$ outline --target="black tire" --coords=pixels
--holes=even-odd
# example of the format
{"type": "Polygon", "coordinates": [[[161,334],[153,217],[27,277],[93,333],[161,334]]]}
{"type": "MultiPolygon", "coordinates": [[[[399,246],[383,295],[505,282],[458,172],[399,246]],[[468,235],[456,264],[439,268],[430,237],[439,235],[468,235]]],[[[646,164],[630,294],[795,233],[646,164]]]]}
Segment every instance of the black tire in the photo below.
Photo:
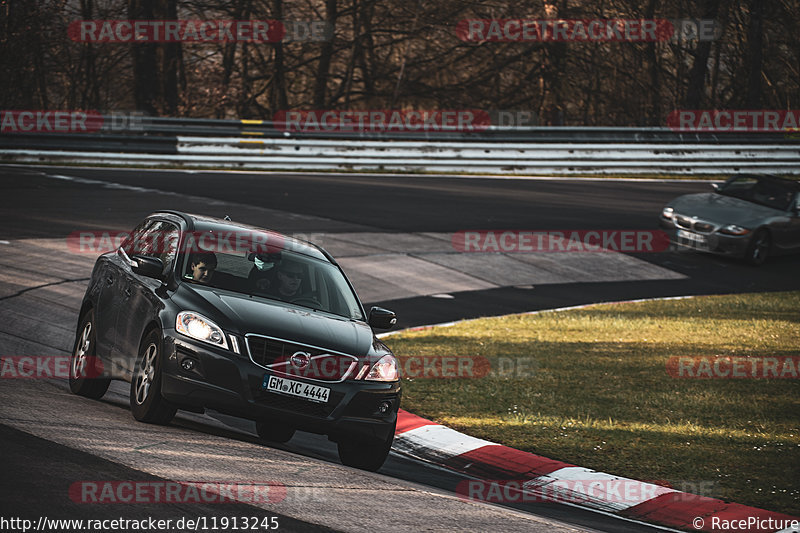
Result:
{"type": "Polygon", "coordinates": [[[387,439],[383,440],[377,439],[343,439],[338,442],[338,451],[340,459],[343,465],[374,472],[380,469],[388,456],[394,437],[394,426],[387,439]]]}
{"type": "Polygon", "coordinates": [[[96,354],[96,331],[93,310],[90,309],[80,318],[70,363],[69,382],[70,390],[75,394],[94,399],[99,399],[105,394],[110,384],[111,379],[102,377],[102,370],[97,366],[98,360],[96,354]]]}
{"type": "Polygon", "coordinates": [[[162,373],[161,334],[156,330],[152,330],[142,339],[131,383],[130,394],[131,411],[135,419],[142,422],[158,424],[167,424],[174,416],[177,409],[163,398],[161,393],[162,373]]]}
{"type": "Polygon", "coordinates": [[[764,229],[759,229],[752,237],[746,251],[745,258],[751,265],[762,265],[768,258],[771,246],[771,240],[769,232],[764,229]]]}
{"type": "Polygon", "coordinates": [[[296,429],[276,422],[268,421],[258,421],[256,424],[257,433],[261,439],[268,442],[281,443],[286,443],[294,436],[296,429]]]}

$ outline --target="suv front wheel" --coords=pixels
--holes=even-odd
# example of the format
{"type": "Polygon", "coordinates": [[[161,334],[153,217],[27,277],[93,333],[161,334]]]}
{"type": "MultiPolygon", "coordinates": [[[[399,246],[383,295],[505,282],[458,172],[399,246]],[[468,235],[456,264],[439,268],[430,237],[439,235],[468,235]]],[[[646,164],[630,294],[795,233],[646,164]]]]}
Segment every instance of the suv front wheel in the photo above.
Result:
{"type": "Polygon", "coordinates": [[[153,330],[143,338],[140,348],[131,383],[130,396],[131,410],[134,418],[143,422],[159,424],[167,424],[174,416],[177,409],[166,401],[161,394],[162,372],[161,343],[161,336],[157,330],[153,330]]]}
{"type": "Polygon", "coordinates": [[[268,442],[283,443],[287,442],[295,435],[295,429],[291,427],[275,422],[269,421],[258,421],[256,423],[257,433],[261,439],[268,442]]]}
{"type": "Polygon", "coordinates": [[[338,441],[338,453],[342,464],[356,468],[369,471],[377,471],[383,464],[388,456],[394,438],[395,430],[395,426],[393,426],[386,439],[367,438],[353,439],[343,438],[338,441]]]}

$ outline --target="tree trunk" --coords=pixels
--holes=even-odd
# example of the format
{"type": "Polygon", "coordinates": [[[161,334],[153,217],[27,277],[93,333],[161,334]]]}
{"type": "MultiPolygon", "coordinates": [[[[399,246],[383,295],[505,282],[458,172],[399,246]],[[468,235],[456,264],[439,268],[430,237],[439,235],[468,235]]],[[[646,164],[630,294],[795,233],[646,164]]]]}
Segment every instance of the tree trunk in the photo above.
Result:
{"type": "MultiPolygon", "coordinates": [[[[176,116],[178,112],[179,102],[179,91],[178,87],[179,73],[182,68],[182,51],[180,42],[164,43],[162,46],[162,77],[163,113],[170,116],[176,116]]],[[[166,4],[161,6],[164,18],[168,20],[177,20],[177,0],[161,0],[166,4]]]]}
{"type": "MultiPolygon", "coordinates": [[[[660,75],[660,67],[658,59],[658,42],[648,42],[646,45],[646,55],[649,66],[650,87],[649,96],[650,101],[646,121],[648,126],[655,126],[662,123],[662,109],[660,103],[661,84],[660,75]]],[[[646,10],[645,18],[651,20],[655,19],[655,14],[656,0],[649,0],[646,10]]]]}
{"type": "Polygon", "coordinates": [[[331,39],[325,42],[322,48],[318,65],[314,94],[313,99],[313,104],[316,109],[324,109],[326,106],[326,100],[327,86],[334,48],[335,27],[337,18],[337,0],[326,0],[326,22],[330,28],[334,29],[331,39]]]}
{"type": "MultiPolygon", "coordinates": [[[[159,81],[157,55],[157,44],[151,43],[134,43],[130,45],[133,68],[133,90],[136,109],[152,115],[157,114],[157,106],[159,81]]],[[[128,19],[133,20],[153,20],[155,11],[155,0],[128,0],[128,19]]]]}
{"type": "Polygon", "coordinates": [[[757,109],[761,107],[761,85],[763,58],[763,52],[764,0],[750,0],[749,4],[750,10],[750,23],[748,29],[747,79],[747,89],[745,101],[745,107],[748,109],[757,109]]]}
{"type": "MultiPolygon", "coordinates": [[[[697,46],[694,55],[694,62],[689,74],[689,81],[685,103],[685,109],[698,109],[703,105],[708,67],[707,65],[711,50],[712,41],[700,41],[697,46]]],[[[705,8],[703,19],[717,19],[721,0],[706,0],[705,8]]]]}
{"type": "MultiPolygon", "coordinates": [[[[285,53],[282,41],[279,41],[274,44],[274,68],[272,80],[272,92],[271,105],[273,114],[279,111],[288,109],[289,107],[286,84],[285,61],[285,53]]],[[[281,21],[283,20],[283,0],[274,0],[273,5],[273,15],[274,19],[281,21]]]]}

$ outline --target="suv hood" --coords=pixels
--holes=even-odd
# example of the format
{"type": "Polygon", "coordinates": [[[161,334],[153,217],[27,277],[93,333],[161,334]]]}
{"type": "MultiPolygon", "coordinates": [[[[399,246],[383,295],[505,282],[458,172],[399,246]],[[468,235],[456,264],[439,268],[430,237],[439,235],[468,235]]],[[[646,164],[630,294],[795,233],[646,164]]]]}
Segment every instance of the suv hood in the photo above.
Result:
{"type": "Polygon", "coordinates": [[[195,284],[182,283],[172,298],[180,307],[203,314],[229,332],[241,335],[252,333],[268,336],[336,351],[361,357],[368,355],[373,344],[373,332],[366,323],[303,308],[286,303],[256,296],[247,295],[195,284]]]}

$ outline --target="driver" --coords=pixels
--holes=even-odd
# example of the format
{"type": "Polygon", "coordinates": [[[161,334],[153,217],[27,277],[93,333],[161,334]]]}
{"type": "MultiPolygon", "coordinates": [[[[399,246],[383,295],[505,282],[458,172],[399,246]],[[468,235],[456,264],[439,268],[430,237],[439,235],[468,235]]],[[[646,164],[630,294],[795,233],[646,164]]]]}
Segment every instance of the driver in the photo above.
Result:
{"type": "Polygon", "coordinates": [[[217,266],[217,260],[216,255],[212,252],[200,252],[191,254],[189,262],[189,271],[186,277],[200,283],[206,284],[210,282],[215,270],[217,266]]]}

